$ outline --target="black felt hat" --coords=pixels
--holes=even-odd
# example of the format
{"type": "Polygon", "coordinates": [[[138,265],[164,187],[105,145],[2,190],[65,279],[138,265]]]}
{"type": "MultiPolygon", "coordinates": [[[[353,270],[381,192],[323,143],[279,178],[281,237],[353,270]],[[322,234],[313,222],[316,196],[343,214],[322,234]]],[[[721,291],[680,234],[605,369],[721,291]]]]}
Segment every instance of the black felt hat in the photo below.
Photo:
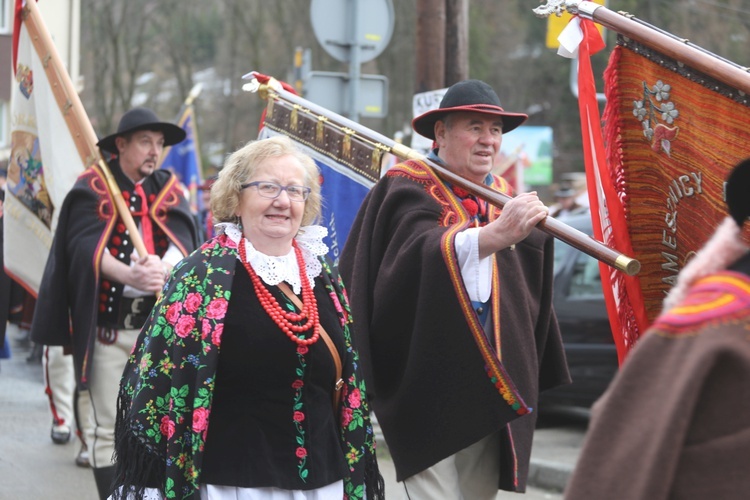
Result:
{"type": "Polygon", "coordinates": [[[730,214],[741,229],[744,223],[750,215],[750,157],[736,165],[728,177],[726,187],[726,201],[728,208],[730,214]]]}
{"type": "Polygon", "coordinates": [[[113,153],[118,153],[115,141],[116,138],[139,130],[159,131],[164,134],[164,146],[170,146],[178,143],[185,139],[186,133],[182,128],[174,124],[160,121],[156,114],[151,109],[138,107],[130,110],[123,115],[118,126],[117,132],[101,139],[97,144],[100,148],[113,153]]]}
{"type": "Polygon", "coordinates": [[[463,111],[475,112],[499,116],[503,117],[503,133],[509,132],[525,122],[528,118],[527,114],[505,112],[495,91],[487,83],[477,80],[467,80],[452,85],[445,94],[438,109],[428,111],[413,119],[412,124],[413,129],[422,136],[435,140],[434,129],[435,123],[449,113],[463,111]]]}
{"type": "Polygon", "coordinates": [[[561,198],[574,197],[577,193],[576,189],[571,188],[561,188],[554,193],[554,197],[561,198]]]}

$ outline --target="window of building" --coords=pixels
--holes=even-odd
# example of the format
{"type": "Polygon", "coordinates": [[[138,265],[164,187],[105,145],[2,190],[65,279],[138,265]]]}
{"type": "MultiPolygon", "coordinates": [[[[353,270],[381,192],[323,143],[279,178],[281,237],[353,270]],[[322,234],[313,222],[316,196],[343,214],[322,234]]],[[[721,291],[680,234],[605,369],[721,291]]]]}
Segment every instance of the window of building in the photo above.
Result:
{"type": "Polygon", "coordinates": [[[0,34],[11,34],[13,26],[12,9],[14,5],[14,0],[0,0],[0,34]]]}

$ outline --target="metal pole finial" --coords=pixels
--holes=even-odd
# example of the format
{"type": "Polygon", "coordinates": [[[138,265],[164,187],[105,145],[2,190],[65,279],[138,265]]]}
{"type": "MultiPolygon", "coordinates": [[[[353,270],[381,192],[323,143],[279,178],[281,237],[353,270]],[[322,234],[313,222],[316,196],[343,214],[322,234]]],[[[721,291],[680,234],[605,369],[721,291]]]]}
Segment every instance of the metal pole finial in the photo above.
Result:
{"type": "MultiPolygon", "coordinates": [[[[533,9],[534,14],[538,17],[542,17],[546,18],[553,14],[559,17],[566,11],[566,7],[569,0],[547,0],[546,4],[533,9]]],[[[576,5],[579,1],[575,1],[576,5]]]]}
{"type": "Polygon", "coordinates": [[[559,17],[566,11],[573,15],[578,15],[587,19],[593,19],[593,12],[598,8],[602,6],[596,2],[581,0],[548,0],[546,4],[532,10],[539,17],[548,17],[553,14],[559,17]]]}

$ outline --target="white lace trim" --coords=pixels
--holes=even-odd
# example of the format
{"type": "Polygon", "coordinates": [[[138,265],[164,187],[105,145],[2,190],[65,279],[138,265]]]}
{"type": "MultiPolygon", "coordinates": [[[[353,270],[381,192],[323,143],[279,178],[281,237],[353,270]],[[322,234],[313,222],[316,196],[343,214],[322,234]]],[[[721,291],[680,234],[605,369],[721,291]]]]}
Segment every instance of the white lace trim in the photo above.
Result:
{"type": "MultiPolygon", "coordinates": [[[[261,279],[269,286],[274,286],[285,280],[297,294],[301,293],[301,287],[300,274],[294,250],[283,256],[269,256],[255,249],[253,245],[248,240],[244,238],[241,230],[235,223],[220,223],[215,227],[223,232],[238,245],[244,240],[247,260],[261,279]]],[[[326,227],[314,225],[302,227],[295,238],[301,251],[305,266],[305,271],[313,288],[315,284],[314,279],[322,273],[322,266],[318,258],[328,252],[328,246],[321,240],[329,233],[326,227]]]]}

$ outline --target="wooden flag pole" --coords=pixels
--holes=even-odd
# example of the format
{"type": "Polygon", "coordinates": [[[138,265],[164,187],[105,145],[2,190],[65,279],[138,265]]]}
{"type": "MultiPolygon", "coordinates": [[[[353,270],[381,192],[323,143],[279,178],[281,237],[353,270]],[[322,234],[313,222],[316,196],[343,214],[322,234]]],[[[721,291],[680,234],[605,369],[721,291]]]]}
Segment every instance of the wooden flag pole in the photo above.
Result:
{"type": "Polygon", "coordinates": [[[133,243],[140,256],[148,255],[144,242],[107,163],[103,160],[97,145],[97,137],[78,95],[64,66],[34,0],[27,0],[23,6],[22,16],[37,54],[42,61],[56,101],[64,118],[84,165],[97,165],[104,175],[117,212],[128,230],[133,243]]]}
{"type": "Polygon", "coordinates": [[[565,10],[571,14],[594,21],[609,29],[656,50],[665,55],[683,63],[690,67],[750,95],[750,73],[748,69],[720,57],[693,44],[687,39],[682,39],[639,20],[624,12],[615,12],[595,2],[576,0],[548,0],[547,4],[533,9],[534,13],[539,17],[547,17],[552,14],[559,15],[565,10]]]}
{"type": "MultiPolygon", "coordinates": [[[[260,97],[268,101],[269,109],[276,100],[288,102],[293,106],[294,112],[315,115],[319,121],[329,127],[336,127],[351,135],[356,134],[357,138],[369,144],[376,150],[387,152],[403,160],[417,160],[425,163],[443,180],[462,188],[501,209],[512,197],[468,180],[456,174],[447,168],[430,160],[417,151],[396,142],[353,121],[336,114],[322,107],[284,90],[276,80],[251,72],[252,78],[251,82],[242,87],[245,90],[258,93],[260,97]]],[[[609,247],[580,231],[552,217],[548,217],[536,227],[589,255],[629,275],[636,275],[640,270],[640,262],[609,247]]]]}

